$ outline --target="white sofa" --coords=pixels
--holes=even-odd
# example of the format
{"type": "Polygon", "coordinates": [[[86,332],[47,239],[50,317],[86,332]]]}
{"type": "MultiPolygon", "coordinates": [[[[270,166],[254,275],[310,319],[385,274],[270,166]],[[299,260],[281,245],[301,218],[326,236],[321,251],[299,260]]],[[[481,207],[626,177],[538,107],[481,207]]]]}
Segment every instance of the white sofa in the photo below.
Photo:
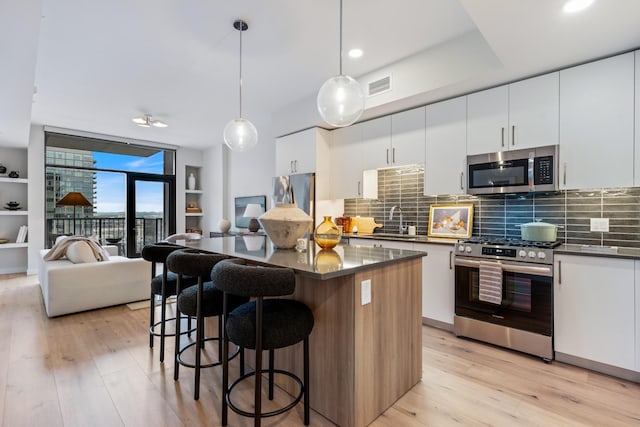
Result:
{"type": "Polygon", "coordinates": [[[48,250],[41,250],[39,262],[39,279],[47,315],[51,317],[148,299],[150,294],[151,263],[139,258],[134,259],[117,256],[117,246],[105,246],[110,256],[108,261],[75,264],[66,259],[47,261],[42,260],[48,250]]]}

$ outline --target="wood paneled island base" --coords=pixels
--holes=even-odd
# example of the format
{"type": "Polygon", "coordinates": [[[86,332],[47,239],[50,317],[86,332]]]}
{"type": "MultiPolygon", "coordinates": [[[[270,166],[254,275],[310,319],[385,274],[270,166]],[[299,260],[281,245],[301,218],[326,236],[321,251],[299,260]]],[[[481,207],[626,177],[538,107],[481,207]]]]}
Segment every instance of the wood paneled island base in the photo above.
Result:
{"type": "MultiPolygon", "coordinates": [[[[314,311],[315,325],[310,338],[310,404],[312,408],[340,426],[367,426],[421,379],[421,304],[422,262],[420,258],[414,258],[330,279],[321,280],[298,275],[294,297],[308,305],[314,311]],[[362,281],[371,280],[371,304],[361,305],[362,281]]],[[[276,351],[276,368],[291,370],[302,376],[302,344],[276,351]]]]}

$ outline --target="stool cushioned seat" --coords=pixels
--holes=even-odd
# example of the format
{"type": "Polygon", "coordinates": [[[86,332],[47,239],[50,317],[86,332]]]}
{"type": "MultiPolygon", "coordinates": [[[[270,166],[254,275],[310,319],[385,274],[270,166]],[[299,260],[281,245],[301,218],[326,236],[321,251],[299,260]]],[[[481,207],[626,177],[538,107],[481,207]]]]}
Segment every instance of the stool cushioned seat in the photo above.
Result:
{"type": "MultiPolygon", "coordinates": [[[[217,289],[211,281],[203,282],[203,293],[202,316],[209,317],[217,316],[223,313],[223,293],[217,289]]],[[[178,299],[178,307],[181,313],[191,316],[196,316],[197,310],[197,300],[198,286],[191,286],[182,290],[178,299]]],[[[229,303],[233,308],[247,302],[247,298],[243,297],[230,296],[229,303]]]]}
{"type": "MultiPolygon", "coordinates": [[[[285,299],[265,299],[263,303],[263,339],[262,344],[263,350],[282,348],[295,344],[305,339],[312,331],[314,324],[314,316],[307,306],[298,301],[285,299]]],[[[230,340],[244,348],[255,349],[256,337],[256,311],[255,302],[249,302],[238,307],[229,314],[226,329],[230,340]]]]}

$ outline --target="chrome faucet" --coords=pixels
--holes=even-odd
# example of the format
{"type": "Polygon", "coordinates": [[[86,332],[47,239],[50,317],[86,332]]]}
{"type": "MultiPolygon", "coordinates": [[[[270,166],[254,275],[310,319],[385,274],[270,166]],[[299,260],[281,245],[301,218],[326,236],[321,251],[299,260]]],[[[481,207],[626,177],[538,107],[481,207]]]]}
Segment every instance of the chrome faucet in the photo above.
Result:
{"type": "Polygon", "coordinates": [[[403,225],[403,216],[402,209],[397,205],[395,205],[391,208],[389,216],[389,220],[393,220],[393,215],[397,208],[398,213],[400,217],[399,229],[399,233],[403,235],[405,228],[403,225]]]}

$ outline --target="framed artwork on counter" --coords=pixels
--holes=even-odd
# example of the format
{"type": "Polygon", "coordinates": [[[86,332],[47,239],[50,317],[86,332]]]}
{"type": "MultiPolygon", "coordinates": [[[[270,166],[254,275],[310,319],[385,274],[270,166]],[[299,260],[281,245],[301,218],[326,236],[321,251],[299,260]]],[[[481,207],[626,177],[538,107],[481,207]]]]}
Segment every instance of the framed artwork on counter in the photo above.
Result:
{"type": "Polygon", "coordinates": [[[428,228],[428,237],[457,238],[467,238],[471,237],[473,226],[473,204],[435,204],[430,206],[430,210],[428,228]]]}

